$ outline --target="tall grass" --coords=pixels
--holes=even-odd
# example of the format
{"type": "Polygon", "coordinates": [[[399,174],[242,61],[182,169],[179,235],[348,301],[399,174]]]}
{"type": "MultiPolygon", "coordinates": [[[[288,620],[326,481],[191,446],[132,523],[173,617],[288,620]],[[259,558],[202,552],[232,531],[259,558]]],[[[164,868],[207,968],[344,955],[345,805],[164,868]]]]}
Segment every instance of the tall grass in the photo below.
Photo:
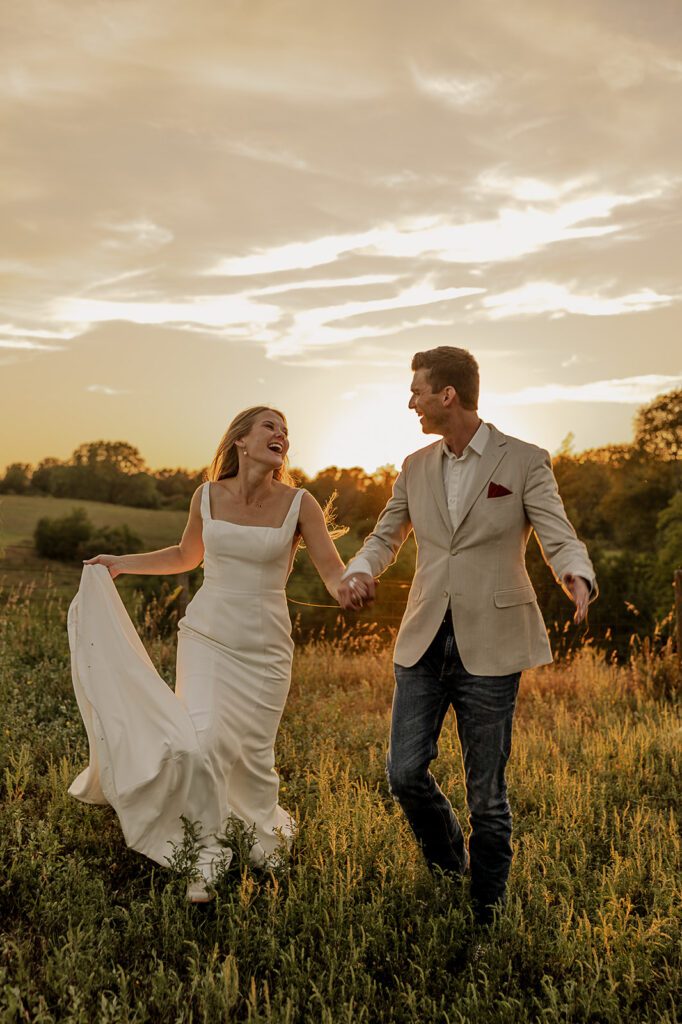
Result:
{"type": "MultiPolygon", "coordinates": [[[[300,827],[293,855],[271,873],[252,872],[242,856],[219,878],[217,900],[203,907],[186,905],[182,873],[161,869],[126,849],[111,810],[84,807],[67,796],[66,788],[87,758],[87,746],[70,685],[63,605],[57,600],[34,603],[30,588],[4,595],[0,663],[2,686],[1,758],[0,909],[4,928],[0,961],[0,1021],[5,1022],[344,1022],[678,1022],[682,989],[682,918],[679,813],[682,722],[674,705],[653,697],[652,674],[670,672],[670,653],[616,667],[586,649],[566,663],[524,675],[508,783],[515,816],[515,852],[508,907],[488,933],[473,928],[465,886],[431,878],[385,785],[384,761],[392,687],[390,651],[377,639],[311,643],[297,651],[293,683],[277,746],[283,803],[296,814],[300,827]]],[[[435,771],[464,819],[461,758],[452,721],[446,722],[435,771]]],[[[139,611],[152,656],[172,682],[174,644],[155,633],[139,611]]]]}

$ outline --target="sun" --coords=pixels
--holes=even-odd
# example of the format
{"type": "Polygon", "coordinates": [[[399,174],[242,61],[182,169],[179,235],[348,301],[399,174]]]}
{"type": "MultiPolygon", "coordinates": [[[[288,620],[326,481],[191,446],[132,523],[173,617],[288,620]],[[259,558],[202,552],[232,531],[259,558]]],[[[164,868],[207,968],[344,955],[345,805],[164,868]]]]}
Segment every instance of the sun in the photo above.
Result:
{"type": "Polygon", "coordinates": [[[313,473],[332,465],[343,467],[359,466],[370,472],[387,464],[392,464],[399,468],[407,455],[436,439],[422,433],[417,416],[406,407],[410,392],[405,388],[371,388],[345,393],[336,404],[336,409],[328,410],[327,429],[321,433],[311,451],[309,462],[313,473]]]}

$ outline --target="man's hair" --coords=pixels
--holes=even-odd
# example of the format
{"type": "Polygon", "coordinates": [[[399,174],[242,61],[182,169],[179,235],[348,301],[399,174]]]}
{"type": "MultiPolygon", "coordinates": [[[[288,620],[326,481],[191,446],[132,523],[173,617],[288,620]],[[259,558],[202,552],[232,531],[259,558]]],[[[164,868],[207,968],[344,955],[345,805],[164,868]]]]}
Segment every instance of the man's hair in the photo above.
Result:
{"type": "Polygon", "coordinates": [[[462,407],[467,410],[476,410],[478,405],[479,389],[479,370],[477,362],[471,353],[464,349],[450,346],[440,346],[433,349],[416,353],[413,358],[411,367],[413,371],[423,369],[428,371],[428,380],[433,392],[438,393],[447,386],[455,387],[462,407]]]}

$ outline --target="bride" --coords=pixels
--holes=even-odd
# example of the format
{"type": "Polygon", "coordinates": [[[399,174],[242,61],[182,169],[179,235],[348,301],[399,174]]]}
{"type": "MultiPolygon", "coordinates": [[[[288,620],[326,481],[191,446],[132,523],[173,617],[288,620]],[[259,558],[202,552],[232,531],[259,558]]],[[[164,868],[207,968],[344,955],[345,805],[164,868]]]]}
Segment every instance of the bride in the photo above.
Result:
{"type": "Polygon", "coordinates": [[[163,550],[120,556],[101,554],[85,562],[80,589],[68,613],[74,687],[89,738],[90,764],[71,785],[69,794],[85,802],[111,804],[118,814],[127,845],[164,866],[184,833],[180,815],[200,825],[202,846],[196,880],[189,886],[188,899],[196,903],[211,898],[210,886],[217,857],[226,855],[216,838],[233,814],[255,830],[251,861],[261,865],[282,841],[290,843],[296,824],[278,802],[279,779],[274,769],[274,741],[289,688],[293,645],[284,587],[301,537],[328,591],[335,597],[345,567],[329,535],[323,511],[310,493],[291,486],[287,467],[288,435],[284,414],[262,405],[244,410],[230,424],[216,452],[207,481],[194,493],[181,543],[163,550]],[[111,580],[121,573],[168,574],[187,572],[204,561],[204,581],[179,624],[175,695],[156,673],[111,580]]]}

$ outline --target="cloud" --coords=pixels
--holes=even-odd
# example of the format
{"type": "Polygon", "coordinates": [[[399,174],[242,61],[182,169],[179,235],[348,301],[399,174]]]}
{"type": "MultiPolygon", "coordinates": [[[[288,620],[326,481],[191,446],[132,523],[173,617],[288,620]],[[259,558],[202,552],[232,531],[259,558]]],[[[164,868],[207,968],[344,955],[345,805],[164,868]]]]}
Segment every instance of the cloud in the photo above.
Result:
{"type": "Polygon", "coordinates": [[[399,280],[396,274],[368,274],[354,277],[340,278],[323,278],[289,282],[251,290],[250,295],[266,295],[286,293],[300,290],[347,287],[364,287],[379,284],[391,284],[399,280]]]}
{"type": "MultiPolygon", "coordinates": [[[[394,224],[385,224],[354,234],[322,236],[308,241],[289,243],[248,255],[224,258],[208,270],[208,274],[236,276],[269,274],[286,271],[305,270],[335,262],[343,255],[353,253],[368,256],[386,256],[413,261],[427,257],[447,263],[492,263],[513,260],[541,250],[555,243],[600,237],[620,231],[622,225],[617,222],[606,223],[618,209],[660,197],[667,186],[662,182],[628,194],[600,192],[563,200],[564,189],[532,179],[521,179],[510,184],[517,196],[534,194],[537,199],[554,200],[547,209],[547,204],[503,207],[493,218],[464,222],[441,216],[403,218],[394,224]]],[[[491,191],[484,178],[483,191],[491,191]]]]}
{"type": "Polygon", "coordinates": [[[202,296],[183,302],[153,301],[117,301],[72,297],[55,301],[52,311],[55,319],[79,326],[82,331],[92,323],[120,321],[151,325],[165,325],[196,332],[207,331],[226,336],[247,338],[265,345],[268,357],[275,358],[294,355],[308,349],[353,342],[363,338],[384,336],[417,326],[447,323],[440,319],[417,317],[405,318],[399,323],[374,324],[358,323],[345,327],[338,326],[341,322],[392,311],[425,307],[481,293],[484,289],[477,287],[456,287],[437,289],[424,280],[393,295],[367,300],[351,300],[333,305],[308,308],[294,313],[283,307],[257,301],[257,296],[291,289],[292,285],[230,295],[202,296]]]}
{"type": "Polygon", "coordinates": [[[486,394],[486,400],[508,406],[544,404],[561,402],[582,403],[608,403],[637,405],[649,402],[658,395],[682,386],[682,375],[663,375],[652,374],[626,378],[601,380],[575,385],[548,384],[540,386],[526,388],[518,392],[486,394]]]}
{"type": "Polygon", "coordinates": [[[62,346],[41,344],[33,341],[16,339],[8,339],[0,338],[0,348],[7,349],[11,349],[19,351],[42,351],[51,352],[64,351],[66,347],[62,346]]]}
{"type": "Polygon", "coordinates": [[[489,75],[456,75],[426,73],[413,63],[411,67],[413,82],[421,92],[431,98],[461,110],[477,107],[497,89],[498,77],[489,75]]]}
{"type": "Polygon", "coordinates": [[[236,155],[259,162],[270,163],[299,171],[308,171],[312,169],[309,163],[288,150],[277,146],[261,145],[245,141],[230,141],[225,148],[236,155]]]}
{"type": "Polygon", "coordinates": [[[115,396],[132,394],[132,391],[128,390],[111,388],[110,386],[93,384],[87,387],[87,392],[102,394],[108,396],[115,396]]]}
{"type": "Polygon", "coordinates": [[[196,325],[221,329],[227,326],[245,326],[263,328],[279,319],[280,312],[277,306],[254,302],[245,294],[198,297],[190,301],[176,302],[111,301],[73,297],[56,300],[52,307],[55,319],[75,324],[88,324],[111,321],[127,321],[139,324],[196,325]]]}
{"type": "Polygon", "coordinates": [[[32,329],[18,327],[10,323],[0,324],[0,348],[14,350],[18,352],[25,351],[57,352],[66,350],[66,346],[53,343],[65,340],[71,340],[74,335],[70,332],[55,332],[54,330],[32,329]]]}
{"type": "Polygon", "coordinates": [[[173,238],[173,232],[156,224],[147,218],[141,218],[133,221],[117,223],[102,222],[97,226],[120,237],[109,238],[102,240],[100,244],[104,247],[114,249],[132,246],[137,246],[148,249],[160,247],[169,243],[173,238]]]}
{"type": "Polygon", "coordinates": [[[234,276],[258,275],[293,270],[306,270],[334,262],[343,253],[363,248],[378,239],[378,230],[373,230],[353,235],[325,236],[305,242],[297,242],[271,248],[262,252],[242,257],[227,257],[207,271],[208,274],[234,276]]]}
{"type": "Polygon", "coordinates": [[[397,325],[356,325],[345,327],[334,326],[342,321],[386,311],[420,307],[450,301],[480,292],[484,289],[466,287],[442,289],[435,289],[425,281],[402,291],[396,296],[367,301],[351,301],[339,305],[306,310],[295,315],[292,327],[282,336],[269,342],[266,350],[269,357],[291,356],[303,350],[388,335],[416,326],[422,322],[421,318],[403,320],[397,325]]]}
{"type": "Polygon", "coordinates": [[[542,202],[560,201],[564,196],[581,188],[585,188],[588,183],[585,177],[572,179],[561,182],[551,182],[537,178],[508,175],[496,169],[488,169],[479,174],[471,188],[473,194],[486,195],[501,195],[521,201],[542,202]]]}
{"type": "Polygon", "coordinates": [[[647,287],[637,292],[609,298],[593,294],[580,294],[563,285],[539,281],[529,283],[518,288],[496,295],[486,295],[481,301],[481,305],[486,311],[486,318],[493,320],[515,317],[548,314],[553,318],[562,317],[568,314],[591,316],[614,316],[646,311],[680,301],[681,296],[660,294],[647,287]]]}

